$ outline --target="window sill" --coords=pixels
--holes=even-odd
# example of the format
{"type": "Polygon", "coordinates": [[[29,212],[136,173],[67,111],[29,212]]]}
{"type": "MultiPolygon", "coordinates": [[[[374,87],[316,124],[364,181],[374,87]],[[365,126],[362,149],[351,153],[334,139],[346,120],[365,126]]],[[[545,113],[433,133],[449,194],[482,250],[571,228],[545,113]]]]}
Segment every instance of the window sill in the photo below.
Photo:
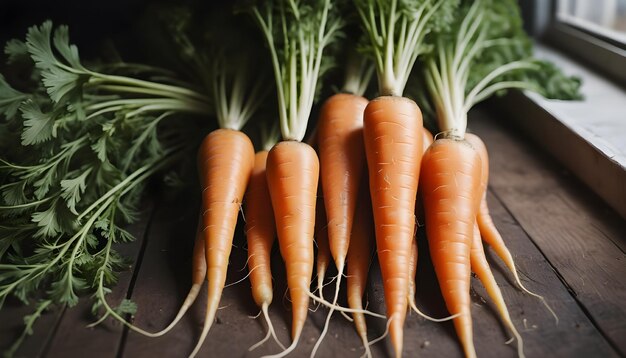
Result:
{"type": "Polygon", "coordinates": [[[583,81],[582,90],[585,100],[575,102],[547,100],[534,93],[526,92],[513,92],[497,101],[497,105],[510,116],[510,120],[561,162],[621,215],[626,219],[626,121],[623,116],[626,111],[626,91],[591,70],[544,45],[536,44],[535,55],[539,58],[548,59],[562,68],[565,73],[581,77],[583,81]]]}

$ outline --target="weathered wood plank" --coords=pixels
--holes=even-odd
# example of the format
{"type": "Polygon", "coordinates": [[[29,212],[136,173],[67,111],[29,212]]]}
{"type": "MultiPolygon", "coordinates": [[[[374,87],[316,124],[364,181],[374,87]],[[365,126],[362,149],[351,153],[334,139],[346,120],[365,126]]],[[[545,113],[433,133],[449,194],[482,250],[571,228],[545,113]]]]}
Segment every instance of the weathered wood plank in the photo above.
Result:
{"type": "MultiPolygon", "coordinates": [[[[45,357],[74,357],[87,356],[91,358],[106,357],[112,357],[116,355],[122,339],[123,327],[120,323],[111,319],[104,322],[94,328],[85,328],[87,324],[96,320],[91,312],[92,300],[87,298],[82,298],[78,305],[67,310],[61,320],[49,346],[45,353],[45,357]]],[[[155,198],[147,198],[142,205],[144,209],[138,221],[126,228],[136,239],[133,243],[115,244],[115,250],[124,257],[128,258],[132,263],[125,272],[120,273],[118,282],[107,297],[107,301],[113,308],[126,296],[131,284],[133,273],[137,268],[136,264],[140,258],[142,245],[148,225],[155,206],[155,198]]]]}
{"type": "Polygon", "coordinates": [[[597,327],[624,356],[626,352],[626,295],[625,280],[626,274],[625,255],[623,250],[626,237],[626,226],[621,218],[580,182],[565,172],[562,167],[514,134],[514,130],[500,128],[497,122],[482,112],[477,112],[472,126],[483,138],[489,149],[491,160],[490,186],[562,278],[597,327]]]}
{"type": "MultiPolygon", "coordinates": [[[[15,354],[15,357],[40,357],[51,340],[53,336],[57,326],[65,311],[64,307],[52,307],[50,311],[44,312],[34,325],[33,330],[33,335],[27,337],[15,354]]],[[[20,335],[24,328],[23,316],[32,314],[35,308],[31,306],[25,306],[20,302],[14,299],[8,299],[0,312],[0,346],[0,352],[3,352],[11,347],[14,342],[20,335]]]]}
{"type": "MultiPolygon", "coordinates": [[[[149,232],[150,238],[132,298],[140,304],[134,323],[150,330],[157,330],[167,325],[177,311],[189,288],[190,258],[197,215],[197,204],[189,204],[190,199],[183,198],[179,203],[166,206],[159,211],[149,232]]],[[[266,328],[264,320],[249,318],[259,312],[251,297],[249,280],[245,280],[224,290],[216,320],[199,355],[217,357],[229,356],[244,357],[254,357],[278,352],[280,348],[271,341],[251,353],[247,349],[265,336],[266,328]]],[[[159,355],[165,357],[183,356],[190,353],[202,329],[206,292],[205,288],[196,303],[176,328],[167,336],[151,339],[129,331],[123,353],[127,357],[159,355]]],[[[319,352],[320,357],[336,356],[357,357],[362,354],[361,344],[350,323],[337,314],[331,324],[330,331],[319,352]]],[[[290,342],[291,313],[287,299],[283,298],[286,291],[285,276],[282,260],[276,250],[273,257],[273,275],[275,279],[274,301],[270,308],[270,314],[280,340],[284,343],[290,342]]],[[[293,356],[308,356],[321,330],[328,311],[321,308],[314,312],[310,312],[300,343],[293,356]]],[[[227,282],[234,282],[245,276],[246,253],[243,247],[243,235],[240,227],[237,232],[236,247],[232,251],[227,282]]],[[[330,284],[325,291],[328,297],[333,289],[330,284]]],[[[379,357],[382,352],[379,348],[373,347],[379,357]]]]}
{"type": "MultiPolygon", "coordinates": [[[[470,122],[487,143],[492,159],[490,204],[493,217],[515,258],[525,284],[531,289],[543,295],[561,318],[558,326],[539,301],[516,288],[507,269],[489,249],[489,258],[516,325],[523,335],[527,356],[587,357],[592,355],[611,357],[619,355],[603,335],[611,339],[622,328],[606,325],[617,321],[611,314],[623,318],[623,292],[616,275],[624,270],[612,262],[610,253],[624,255],[617,244],[624,237],[617,235],[623,230],[608,217],[603,217],[594,211],[603,207],[570,177],[564,177],[526,143],[499,127],[482,112],[470,122]],[[586,220],[592,228],[568,227],[570,220],[586,220]],[[598,274],[613,282],[613,289],[597,282],[598,274]],[[589,232],[605,232],[605,237],[591,237],[589,232]],[[584,285],[576,279],[591,280],[594,276],[596,281],[584,285]]],[[[195,193],[190,193],[159,205],[147,230],[148,239],[131,298],[140,304],[134,323],[149,330],[161,330],[175,314],[189,287],[190,258],[198,205],[195,193]]],[[[97,355],[148,356],[176,357],[188,355],[201,332],[206,296],[205,290],[183,321],[168,335],[154,340],[140,336],[111,324],[92,330],[81,329],[89,320],[84,306],[82,310],[75,308],[63,318],[47,351],[49,356],[97,355]],[[77,330],[82,338],[76,339],[77,330]]],[[[246,349],[263,337],[266,329],[263,320],[248,318],[258,313],[249,293],[249,281],[245,281],[225,289],[215,323],[200,354],[204,356],[237,356],[254,357],[279,351],[272,341],[252,353],[246,349]]],[[[509,335],[500,323],[494,308],[477,279],[473,278],[472,307],[476,349],[480,357],[516,357],[515,343],[504,345],[509,335]]],[[[451,323],[431,323],[411,313],[405,325],[405,355],[460,357],[462,353],[451,323]]],[[[425,237],[420,231],[420,257],[418,273],[418,306],[436,318],[447,315],[428,255],[425,237]]],[[[351,324],[336,314],[318,356],[357,357],[364,352],[351,324]]],[[[289,304],[283,297],[286,288],[282,260],[276,251],[274,255],[275,298],[270,313],[281,342],[289,342],[290,317],[289,304]]],[[[300,345],[292,356],[308,356],[321,330],[328,310],[321,308],[310,314],[300,345]]],[[[242,244],[243,235],[239,227],[227,282],[233,282],[243,277],[246,254],[242,244]]],[[[383,294],[379,268],[374,264],[367,296],[370,310],[384,312],[383,294]]],[[[24,356],[39,356],[47,343],[45,336],[26,346],[24,356]]],[[[370,340],[384,333],[385,321],[373,318],[368,320],[370,340]]],[[[373,346],[374,356],[386,356],[391,352],[386,341],[373,346]]],[[[50,330],[58,326],[51,315],[41,318],[51,320],[50,330]]],[[[325,289],[325,297],[331,297],[333,284],[325,289]]],[[[2,333],[0,342],[11,341],[2,333]]],[[[37,329],[36,334],[45,335],[46,331],[37,329]]]]}

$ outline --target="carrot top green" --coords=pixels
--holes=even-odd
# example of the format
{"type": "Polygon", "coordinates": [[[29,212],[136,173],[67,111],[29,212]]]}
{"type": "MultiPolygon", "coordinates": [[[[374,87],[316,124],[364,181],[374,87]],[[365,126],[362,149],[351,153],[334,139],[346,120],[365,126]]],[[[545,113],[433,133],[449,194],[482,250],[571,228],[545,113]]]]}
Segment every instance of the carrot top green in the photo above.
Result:
{"type": "Polygon", "coordinates": [[[294,0],[275,0],[273,1],[262,1],[250,7],[250,11],[257,22],[265,37],[270,51],[277,91],[280,126],[283,139],[301,141],[304,137],[320,78],[332,63],[330,57],[323,55],[325,50],[339,35],[343,22],[336,5],[329,0],[300,1],[294,0]]]}
{"type": "Polygon", "coordinates": [[[402,96],[405,86],[414,64],[419,55],[428,52],[431,48],[425,41],[425,36],[434,30],[444,29],[452,19],[453,11],[459,2],[455,0],[354,0],[361,19],[362,25],[369,38],[367,50],[374,58],[377,72],[380,95],[402,96]]]}
{"type": "Polygon", "coordinates": [[[488,0],[463,1],[453,15],[454,21],[448,29],[439,32],[435,35],[433,52],[427,55],[424,61],[424,79],[436,111],[440,131],[463,138],[467,124],[467,113],[472,106],[496,93],[506,89],[517,88],[538,92],[548,98],[567,99],[579,98],[579,80],[564,76],[553,64],[532,58],[532,43],[523,30],[518,6],[515,0],[496,1],[488,0]]]}

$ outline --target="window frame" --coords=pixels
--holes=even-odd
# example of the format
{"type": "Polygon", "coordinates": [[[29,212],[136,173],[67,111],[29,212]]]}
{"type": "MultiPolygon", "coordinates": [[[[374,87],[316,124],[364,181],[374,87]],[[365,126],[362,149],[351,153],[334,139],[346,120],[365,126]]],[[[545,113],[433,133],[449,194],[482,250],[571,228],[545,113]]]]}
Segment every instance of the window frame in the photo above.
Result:
{"type": "Polygon", "coordinates": [[[609,78],[623,87],[626,87],[626,46],[600,35],[573,25],[558,21],[556,12],[557,6],[556,0],[519,0],[525,24],[526,31],[540,41],[550,46],[561,50],[578,59],[609,78]]]}

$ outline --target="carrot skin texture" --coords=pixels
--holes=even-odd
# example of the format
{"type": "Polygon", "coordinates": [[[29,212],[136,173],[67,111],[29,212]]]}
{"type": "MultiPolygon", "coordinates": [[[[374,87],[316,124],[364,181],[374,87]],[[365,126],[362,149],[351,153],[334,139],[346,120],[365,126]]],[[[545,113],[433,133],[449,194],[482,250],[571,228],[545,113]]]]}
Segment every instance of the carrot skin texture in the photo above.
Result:
{"type": "Polygon", "coordinates": [[[484,249],[482,244],[480,232],[477,223],[474,226],[474,233],[470,257],[471,261],[471,269],[477,276],[485,288],[489,296],[493,301],[500,315],[501,319],[518,340],[517,344],[519,357],[524,357],[523,348],[521,338],[512,321],[507,307],[503,297],[487,261],[484,249]]]}
{"type": "Polygon", "coordinates": [[[422,118],[421,112],[415,102],[402,97],[384,96],[370,101],[364,112],[364,139],[370,184],[370,189],[375,227],[376,241],[383,282],[388,319],[392,320],[390,327],[390,337],[396,356],[401,356],[403,341],[403,327],[407,309],[410,249],[415,227],[415,205],[423,147],[422,118]]]}
{"type": "Polygon", "coordinates": [[[474,225],[480,197],[481,177],[481,160],[477,151],[467,141],[443,138],[434,142],[425,154],[422,162],[421,187],[423,191],[427,235],[431,256],[443,296],[450,314],[463,313],[454,320],[455,328],[467,357],[476,357],[473,341],[472,326],[470,308],[470,253],[474,231],[474,225]]]}
{"type": "MultiPolygon", "coordinates": [[[[374,247],[374,231],[371,204],[371,200],[368,193],[367,182],[363,182],[359,192],[358,204],[355,214],[351,240],[347,258],[347,270],[346,285],[348,306],[353,309],[363,310],[363,295],[366,287],[368,274],[374,247]]],[[[353,312],[353,317],[356,330],[361,338],[367,341],[367,328],[364,314],[360,312],[353,312]]]]}
{"type": "MultiPolygon", "coordinates": [[[[412,242],[411,251],[409,280],[409,300],[414,302],[416,290],[416,275],[418,260],[418,252],[417,237],[415,236],[412,242]]],[[[420,188],[418,188],[415,211],[416,220],[418,225],[423,226],[425,221],[424,216],[424,209],[423,200],[420,188]]],[[[423,152],[424,154],[433,142],[433,135],[425,128],[423,128],[423,152]]]]}
{"type": "Polygon", "coordinates": [[[316,205],[315,228],[315,241],[317,245],[316,267],[318,283],[319,296],[323,298],[323,282],[326,273],[329,268],[331,259],[331,253],[329,245],[327,226],[327,218],[322,196],[318,196],[316,205]]]}
{"type": "MultiPolygon", "coordinates": [[[[424,224],[424,212],[423,201],[420,188],[418,188],[415,213],[418,225],[423,226],[424,224]]],[[[433,142],[433,137],[431,133],[425,128],[423,128],[423,152],[424,154],[433,142]]]]}
{"type": "Polygon", "coordinates": [[[511,271],[515,273],[515,265],[511,254],[505,244],[490,215],[486,197],[487,197],[487,191],[489,172],[489,165],[487,148],[482,140],[477,136],[470,133],[466,133],[466,140],[471,143],[478,152],[481,158],[482,166],[482,171],[481,192],[483,193],[480,199],[479,207],[477,217],[477,222],[483,241],[493,248],[496,253],[503,261],[511,271]]]}
{"type": "Polygon", "coordinates": [[[365,155],[362,132],[363,124],[363,112],[368,103],[367,99],[358,95],[340,93],[332,96],[324,104],[320,113],[317,138],[318,142],[322,189],[328,225],[328,237],[331,253],[338,268],[343,262],[348,252],[350,237],[361,178],[364,169],[365,155]]]}
{"type": "Polygon", "coordinates": [[[205,249],[205,244],[204,237],[202,231],[202,219],[203,218],[199,217],[196,238],[194,241],[194,244],[192,258],[192,285],[202,285],[207,273],[207,269],[205,249]]]}
{"type": "Polygon", "coordinates": [[[207,317],[211,323],[217,309],[226,278],[228,262],[232,246],[233,236],[241,204],[254,164],[254,149],[250,140],[243,132],[226,129],[218,129],[207,135],[200,146],[198,167],[200,171],[202,187],[202,215],[207,271],[208,290],[207,317]]]}
{"type": "Polygon", "coordinates": [[[245,196],[244,213],[246,220],[245,230],[248,244],[248,263],[253,300],[260,307],[265,303],[269,305],[273,299],[271,268],[271,249],[276,237],[275,221],[267,181],[266,171],[267,151],[260,151],[255,154],[255,161],[250,180],[245,196]]]}
{"type": "Polygon", "coordinates": [[[305,322],[308,311],[309,298],[308,293],[313,269],[314,255],[313,244],[317,190],[319,175],[319,161],[316,153],[308,144],[292,141],[283,141],[274,146],[269,152],[267,160],[267,176],[272,204],[274,211],[280,251],[286,265],[287,282],[292,303],[292,339],[298,340],[305,322]]]}
{"type": "Polygon", "coordinates": [[[411,247],[409,265],[409,270],[408,297],[409,303],[415,303],[416,285],[416,278],[418,259],[418,255],[417,236],[412,240],[411,247]]]}

